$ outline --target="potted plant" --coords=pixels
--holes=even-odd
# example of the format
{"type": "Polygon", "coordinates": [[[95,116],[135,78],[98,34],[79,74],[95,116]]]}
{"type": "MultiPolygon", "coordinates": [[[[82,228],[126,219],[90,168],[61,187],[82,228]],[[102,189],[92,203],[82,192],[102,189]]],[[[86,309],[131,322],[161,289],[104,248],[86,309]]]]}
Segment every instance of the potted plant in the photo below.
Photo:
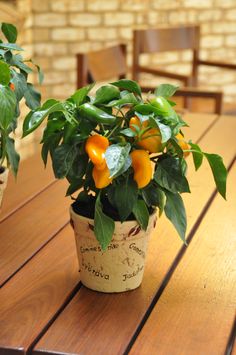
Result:
{"type": "Polygon", "coordinates": [[[200,167],[204,157],[208,160],[219,192],[225,198],[227,172],[220,156],[203,152],[198,145],[185,141],[182,130],[186,124],[173,108],[174,103],[168,99],[173,95],[177,88],[171,85],[161,85],[144,100],[139,85],[133,81],[123,79],[99,88],[94,95],[90,95],[92,85],[80,89],[64,102],[50,99],[39,108],[30,112],[25,119],[23,127],[24,137],[36,129],[47,116],[47,124],[42,137],[42,157],[46,166],[48,154],[50,154],[55,177],[59,179],[67,178],[69,185],[66,195],[79,195],[74,197],[70,212],[72,225],[75,231],[82,283],[92,289],[105,292],[118,292],[133,289],[140,285],[144,269],[145,257],[149,235],[156,222],[156,209],[159,209],[159,216],[164,212],[177,230],[181,238],[185,243],[186,216],[181,194],[190,191],[186,174],[187,168],[186,155],[192,154],[196,170],[200,167]]]}
{"type": "MultiPolygon", "coordinates": [[[[32,110],[40,105],[40,94],[37,92],[32,84],[28,82],[28,76],[32,71],[31,67],[28,66],[19,53],[23,49],[16,44],[17,36],[17,29],[13,24],[3,23],[0,26],[2,38],[0,41],[0,207],[2,200],[3,192],[6,186],[9,168],[11,168],[15,176],[17,175],[20,157],[15,148],[15,142],[12,136],[17,126],[17,119],[20,114],[20,102],[24,96],[26,105],[32,110]]],[[[39,71],[40,83],[42,79],[42,74],[38,66],[37,67],[39,71]]],[[[33,63],[30,59],[27,61],[33,63]]]]}

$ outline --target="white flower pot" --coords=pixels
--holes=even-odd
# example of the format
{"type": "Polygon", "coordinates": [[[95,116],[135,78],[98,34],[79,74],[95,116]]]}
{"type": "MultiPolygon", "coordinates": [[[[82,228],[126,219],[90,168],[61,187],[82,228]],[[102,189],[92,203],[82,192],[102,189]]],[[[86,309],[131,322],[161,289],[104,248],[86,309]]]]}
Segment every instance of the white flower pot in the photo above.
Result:
{"type": "Polygon", "coordinates": [[[1,207],[3,196],[4,191],[7,185],[7,182],[9,170],[6,168],[3,169],[5,170],[1,173],[0,174],[0,209],[1,207]]]}
{"type": "Polygon", "coordinates": [[[81,282],[87,287],[93,290],[104,292],[121,292],[131,290],[139,287],[142,281],[144,271],[146,255],[149,237],[156,224],[156,210],[150,217],[147,231],[142,231],[137,221],[115,222],[115,231],[111,242],[106,251],[103,252],[93,232],[94,226],[94,220],[81,216],[74,212],[71,206],[70,212],[72,228],[74,228],[78,257],[79,261],[81,282]]]}

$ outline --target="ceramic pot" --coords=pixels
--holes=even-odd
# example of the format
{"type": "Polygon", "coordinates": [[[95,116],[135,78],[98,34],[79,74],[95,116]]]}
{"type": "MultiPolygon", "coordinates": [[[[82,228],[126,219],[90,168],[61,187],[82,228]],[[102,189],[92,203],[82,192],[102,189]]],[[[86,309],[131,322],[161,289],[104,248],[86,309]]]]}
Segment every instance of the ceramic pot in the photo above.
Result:
{"type": "Polygon", "coordinates": [[[150,217],[147,231],[142,230],[136,221],[115,222],[115,231],[111,242],[106,251],[102,251],[100,246],[94,234],[94,220],[81,216],[74,212],[71,206],[70,213],[72,226],[74,230],[80,269],[81,282],[87,287],[93,290],[110,293],[115,292],[121,292],[131,290],[139,287],[142,281],[144,271],[146,255],[149,237],[156,224],[156,210],[150,217]]]}
{"type": "Polygon", "coordinates": [[[0,209],[1,207],[3,197],[3,193],[6,187],[7,183],[8,176],[9,170],[6,168],[4,168],[3,172],[0,173],[0,209]]]}

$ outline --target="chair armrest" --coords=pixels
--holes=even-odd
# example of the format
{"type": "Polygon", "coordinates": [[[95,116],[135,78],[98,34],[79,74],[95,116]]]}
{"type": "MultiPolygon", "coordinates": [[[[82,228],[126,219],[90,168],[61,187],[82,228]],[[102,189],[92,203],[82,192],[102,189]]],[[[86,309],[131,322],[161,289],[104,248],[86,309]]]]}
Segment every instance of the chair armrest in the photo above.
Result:
{"type": "Polygon", "coordinates": [[[191,78],[190,76],[184,75],[179,74],[166,71],[165,70],[157,69],[152,68],[143,66],[139,66],[138,71],[141,72],[147,73],[155,75],[158,75],[163,77],[172,78],[181,81],[186,85],[188,84],[191,78]]]}
{"type": "Polygon", "coordinates": [[[198,60],[198,64],[208,66],[213,66],[223,68],[230,69],[232,69],[236,70],[236,64],[230,63],[220,62],[216,61],[204,60],[198,60]]]}

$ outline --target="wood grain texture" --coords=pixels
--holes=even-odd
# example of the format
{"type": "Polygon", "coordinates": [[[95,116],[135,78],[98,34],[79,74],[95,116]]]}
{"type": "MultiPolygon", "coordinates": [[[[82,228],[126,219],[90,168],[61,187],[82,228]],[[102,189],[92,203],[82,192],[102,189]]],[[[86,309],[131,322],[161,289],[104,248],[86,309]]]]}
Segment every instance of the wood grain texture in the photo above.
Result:
{"type": "MultiPolygon", "coordinates": [[[[163,217],[158,223],[150,241],[147,263],[143,282],[140,288],[131,292],[111,295],[101,294],[82,288],[46,333],[35,347],[34,354],[59,354],[60,352],[68,354],[123,354],[136,329],[141,321],[170,266],[176,254],[182,245],[173,228],[163,217]]],[[[186,195],[185,200],[188,213],[188,233],[196,221],[212,192],[214,187],[208,166],[205,164],[196,175],[190,160],[188,176],[192,184],[192,195],[186,195]]],[[[226,118],[224,122],[218,121],[202,141],[202,147],[212,151],[217,151],[224,155],[226,164],[230,162],[235,152],[234,146],[228,147],[226,143],[233,140],[236,121],[226,118]],[[222,127],[225,123],[228,126],[222,139],[221,147],[216,137],[221,135],[222,127]]],[[[203,123],[199,121],[199,125],[203,123]]]]}
{"type": "Polygon", "coordinates": [[[52,170],[49,163],[47,169],[45,169],[39,152],[37,154],[24,161],[21,162],[17,179],[10,173],[6,190],[5,189],[2,208],[0,212],[0,222],[4,220],[8,216],[16,210],[49,185],[55,180],[52,170]]]}
{"type": "Polygon", "coordinates": [[[228,199],[227,204],[221,197],[217,196],[198,231],[192,243],[189,247],[188,252],[176,270],[174,275],[154,309],[139,336],[132,349],[130,354],[189,354],[193,355],[206,354],[224,354],[234,320],[236,305],[236,271],[235,266],[236,244],[236,184],[236,163],[229,175],[228,192],[228,199]]]}
{"type": "Polygon", "coordinates": [[[31,344],[55,314],[65,301],[79,281],[78,265],[74,237],[72,228],[68,225],[52,240],[3,287],[0,292],[0,354],[8,355],[12,352],[25,354],[31,344]]]}
{"type": "Polygon", "coordinates": [[[232,355],[236,355],[236,342],[234,339],[234,342],[232,350],[232,355]]]}
{"type": "Polygon", "coordinates": [[[1,223],[0,228],[0,285],[13,274],[28,260],[69,221],[69,215],[68,208],[71,201],[69,198],[65,198],[66,182],[59,181],[52,185],[1,223]]]}

